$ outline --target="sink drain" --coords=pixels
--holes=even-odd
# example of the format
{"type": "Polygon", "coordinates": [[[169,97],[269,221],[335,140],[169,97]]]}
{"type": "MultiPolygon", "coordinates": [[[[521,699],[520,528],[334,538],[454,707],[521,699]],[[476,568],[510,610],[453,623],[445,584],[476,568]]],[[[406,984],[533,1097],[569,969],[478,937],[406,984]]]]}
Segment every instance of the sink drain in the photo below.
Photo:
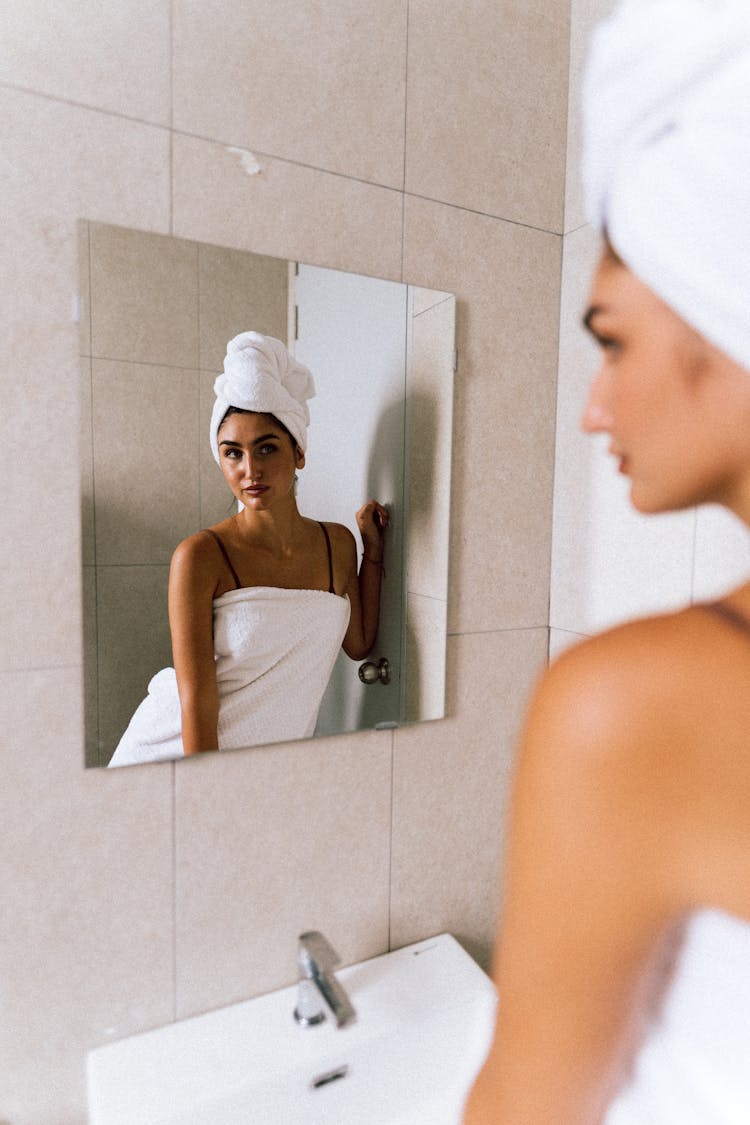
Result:
{"type": "Polygon", "coordinates": [[[348,1064],[344,1064],[312,1079],[310,1085],[312,1089],[320,1089],[347,1076],[349,1069],[348,1064]]]}

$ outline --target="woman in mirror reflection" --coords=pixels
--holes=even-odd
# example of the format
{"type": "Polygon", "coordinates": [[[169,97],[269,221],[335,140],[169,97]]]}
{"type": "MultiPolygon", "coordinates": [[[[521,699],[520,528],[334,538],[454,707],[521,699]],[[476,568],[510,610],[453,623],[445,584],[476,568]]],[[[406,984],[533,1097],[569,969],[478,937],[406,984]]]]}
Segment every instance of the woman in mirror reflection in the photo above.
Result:
{"type": "Polygon", "coordinates": [[[150,682],[148,696],[137,709],[109,764],[117,766],[308,737],[314,733],[319,707],[340,647],[355,661],[370,653],[378,629],[387,509],[372,499],[355,514],[365,550],[358,570],[355,537],[344,525],[310,519],[299,513],[296,495],[297,473],[305,468],[309,417],[308,400],[315,394],[312,375],[277,339],[248,331],[229,341],[223,374],[217,378],[210,430],[211,450],[239,506],[236,514],[182,541],[173,553],[169,581],[169,614],[174,667],[162,670],[150,682]]]}
{"type": "MultiPolygon", "coordinates": [[[[496,1033],[466,1108],[466,1125],[737,1125],[750,1123],[750,582],[718,599],[618,626],[567,651],[542,675],[527,715],[514,782],[494,971],[499,997],[496,1033]]],[[[582,418],[587,433],[604,434],[638,512],[658,514],[717,503],[750,524],[750,7],[745,0],[627,0],[595,31],[584,87],[584,175],[589,216],[603,234],[603,252],[592,283],[585,322],[602,356],[582,418]]]]}

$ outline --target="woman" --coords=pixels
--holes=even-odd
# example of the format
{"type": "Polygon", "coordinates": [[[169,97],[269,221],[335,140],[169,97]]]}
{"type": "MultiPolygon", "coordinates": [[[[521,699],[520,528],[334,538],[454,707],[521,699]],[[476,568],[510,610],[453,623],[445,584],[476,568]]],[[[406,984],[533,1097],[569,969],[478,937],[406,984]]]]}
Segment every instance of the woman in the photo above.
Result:
{"type": "Polygon", "coordinates": [[[315,393],[311,374],[274,338],[246,331],[229,342],[223,373],[216,381],[210,433],[212,451],[239,506],[237,514],[181,542],[173,554],[169,580],[169,617],[175,667],[156,674],[109,764],[113,766],[312,736],[320,704],[340,647],[355,660],[366,656],[374,643],[378,626],[384,535],[389,515],[381,504],[371,500],[356,515],[365,550],[358,574],[355,538],[345,526],[308,519],[298,511],[295,492],[296,473],[304,468],[309,416],[307,401],[315,393]]]}
{"type": "MultiPolygon", "coordinates": [[[[570,650],[543,676],[532,702],[522,738],[511,813],[500,933],[494,968],[500,1000],[495,1038],[466,1108],[466,1125],[638,1125],[747,1123],[750,1115],[750,582],[719,601],[623,625],[570,650]]],[[[606,236],[585,319],[603,354],[582,420],[587,433],[607,432],[620,471],[628,477],[633,506],[646,513],[680,510],[705,502],[720,503],[750,524],[750,10],[744,2],[629,0],[597,32],[585,87],[586,183],[590,215],[606,236]]]]}

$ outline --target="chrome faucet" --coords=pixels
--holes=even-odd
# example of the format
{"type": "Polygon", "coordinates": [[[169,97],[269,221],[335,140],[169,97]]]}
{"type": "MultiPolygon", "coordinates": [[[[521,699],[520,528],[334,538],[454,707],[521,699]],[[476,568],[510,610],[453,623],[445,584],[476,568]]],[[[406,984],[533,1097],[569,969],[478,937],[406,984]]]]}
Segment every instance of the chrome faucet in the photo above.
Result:
{"type": "Polygon", "coordinates": [[[300,934],[299,938],[298,961],[299,971],[298,1002],[294,1012],[295,1020],[304,1027],[313,1026],[321,1022],[329,1015],[339,1028],[356,1020],[356,1012],[345,991],[332,971],[340,962],[340,958],[322,933],[314,930],[300,934]]]}

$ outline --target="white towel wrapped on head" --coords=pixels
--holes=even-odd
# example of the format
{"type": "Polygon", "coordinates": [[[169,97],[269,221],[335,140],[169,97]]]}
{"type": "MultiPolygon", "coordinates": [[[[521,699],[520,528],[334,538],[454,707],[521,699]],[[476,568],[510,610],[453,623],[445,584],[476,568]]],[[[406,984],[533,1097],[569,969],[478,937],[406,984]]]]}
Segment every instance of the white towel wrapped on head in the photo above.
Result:
{"type": "Polygon", "coordinates": [[[608,235],[615,250],[630,268],[687,322],[744,367],[750,368],[750,0],[622,0],[611,17],[596,27],[585,76],[583,99],[584,150],[583,171],[588,218],[608,235]]]}
{"type": "Polygon", "coordinates": [[[217,397],[213,409],[210,428],[211,447],[215,460],[219,462],[217,434],[223,417],[230,406],[273,415],[290,431],[303,453],[307,447],[307,429],[310,418],[307,400],[315,396],[314,380],[310,371],[292,357],[283,343],[276,338],[249,331],[236,336],[228,342],[223,374],[218,376],[214,384],[214,391],[217,397]]]}

